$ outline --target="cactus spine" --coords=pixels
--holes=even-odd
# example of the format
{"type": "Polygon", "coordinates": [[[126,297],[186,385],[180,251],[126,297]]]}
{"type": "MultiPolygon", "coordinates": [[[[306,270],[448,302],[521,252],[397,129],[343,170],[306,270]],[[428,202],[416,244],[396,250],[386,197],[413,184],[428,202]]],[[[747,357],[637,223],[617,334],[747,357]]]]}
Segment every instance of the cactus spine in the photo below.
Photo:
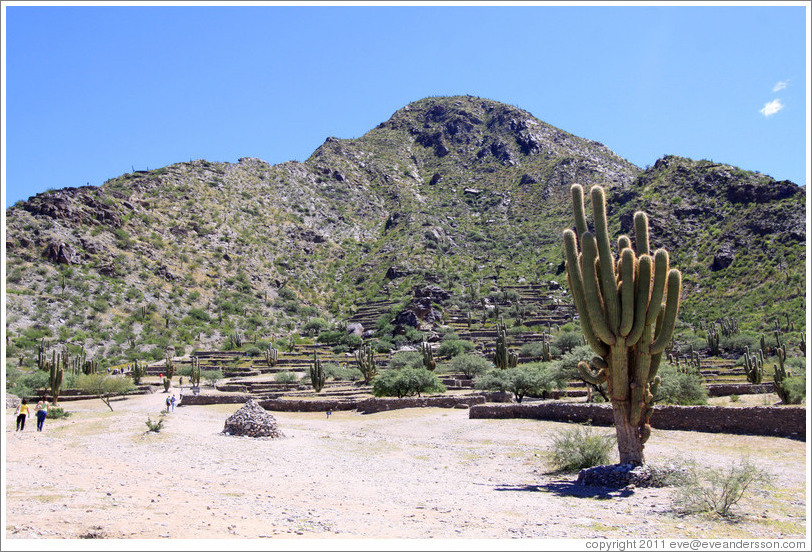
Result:
{"type": "Polygon", "coordinates": [[[586,340],[600,359],[579,367],[579,371],[600,383],[606,380],[608,393],[612,403],[621,463],[640,465],[645,462],[643,450],[651,431],[649,422],[653,407],[654,391],[659,382],[657,372],[662,355],[672,336],[680,303],[681,273],[676,269],[669,269],[669,256],[667,250],[659,249],[652,256],[649,251],[648,219],[644,212],[636,212],[634,218],[636,253],[628,236],[621,236],[618,242],[619,258],[613,256],[609,237],[604,188],[596,186],[591,189],[594,231],[589,231],[585,216],[583,188],[574,184],[571,189],[576,230],[567,229],[563,233],[568,281],[586,340]]]}
{"type": "Polygon", "coordinates": [[[313,362],[310,367],[310,376],[313,388],[317,394],[323,389],[326,379],[321,360],[318,359],[315,350],[313,362]]]}
{"type": "Polygon", "coordinates": [[[434,371],[436,367],[436,362],[433,356],[433,351],[431,345],[427,342],[423,341],[421,347],[423,358],[423,364],[426,369],[430,371],[434,371]]]}
{"type": "Polygon", "coordinates": [[[377,373],[377,369],[374,358],[374,352],[372,348],[363,343],[362,344],[355,354],[357,366],[364,379],[364,383],[368,384],[377,373]]]}

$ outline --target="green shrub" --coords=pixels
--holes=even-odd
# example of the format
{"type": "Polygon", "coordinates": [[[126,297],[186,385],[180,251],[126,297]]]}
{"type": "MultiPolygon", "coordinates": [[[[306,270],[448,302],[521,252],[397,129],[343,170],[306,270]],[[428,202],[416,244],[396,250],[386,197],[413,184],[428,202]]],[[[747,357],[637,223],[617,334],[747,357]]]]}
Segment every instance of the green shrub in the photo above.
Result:
{"type": "Polygon", "coordinates": [[[165,413],[162,412],[159,416],[158,422],[153,422],[149,416],[147,421],[145,422],[148,428],[148,432],[152,432],[159,433],[163,426],[165,419],[165,413]]]}
{"type": "Polygon", "coordinates": [[[560,354],[564,354],[570,352],[576,347],[584,345],[583,333],[572,331],[566,331],[558,334],[554,337],[551,346],[560,354]]]}
{"type": "Polygon", "coordinates": [[[388,370],[373,379],[373,393],[376,397],[387,396],[396,396],[400,398],[415,395],[419,397],[425,393],[444,393],[446,389],[436,374],[422,367],[406,367],[399,370],[388,370]]]}
{"type": "Polygon", "coordinates": [[[723,468],[700,467],[694,462],[688,463],[686,474],[682,485],[678,487],[674,497],[674,502],[678,510],[688,513],[698,513],[713,512],[721,516],[729,516],[731,508],[741,500],[747,490],[758,484],[765,484],[770,482],[771,476],[766,472],[746,459],[742,459],[739,463],[723,468]]]}
{"type": "Polygon", "coordinates": [[[323,366],[324,373],[326,378],[331,378],[335,381],[355,381],[361,378],[361,374],[356,366],[346,366],[342,367],[335,363],[325,363],[323,366]]]}
{"type": "Polygon", "coordinates": [[[493,363],[489,360],[481,356],[475,354],[463,353],[452,358],[447,364],[448,371],[454,373],[463,373],[466,377],[471,378],[481,375],[493,368],[493,363]]]}
{"type": "Polygon", "coordinates": [[[669,363],[663,362],[660,366],[658,374],[661,378],[661,382],[655,394],[655,401],[661,404],[688,405],[702,405],[707,404],[707,390],[703,383],[701,375],[696,372],[684,373],[669,363]]]}
{"type": "Polygon", "coordinates": [[[757,351],[760,347],[760,338],[751,332],[741,332],[743,333],[734,334],[727,336],[720,336],[720,349],[728,353],[734,353],[737,355],[743,355],[748,347],[752,351],[757,351]]]}
{"type": "Polygon", "coordinates": [[[289,371],[282,372],[277,372],[274,376],[274,381],[278,383],[283,383],[288,384],[298,382],[299,380],[298,376],[294,373],[289,371]]]}
{"type": "Polygon", "coordinates": [[[70,412],[66,411],[61,407],[55,407],[51,406],[48,410],[47,417],[49,419],[57,419],[69,417],[71,414],[70,412]]]}
{"type": "Polygon", "coordinates": [[[467,353],[474,350],[475,346],[473,342],[465,340],[453,339],[448,340],[444,340],[440,345],[437,351],[438,356],[447,357],[455,357],[460,354],[467,353]]]}
{"type": "Polygon", "coordinates": [[[389,368],[396,370],[407,368],[423,367],[423,358],[421,353],[416,351],[401,351],[394,354],[389,361],[389,368]]]}
{"type": "Polygon", "coordinates": [[[612,434],[598,430],[590,425],[579,425],[573,428],[559,431],[553,435],[550,453],[551,462],[558,471],[567,473],[576,472],[582,469],[600,465],[610,464],[610,456],[616,446],[616,437],[612,434]]]}
{"type": "Polygon", "coordinates": [[[200,377],[201,375],[201,380],[205,382],[208,386],[214,387],[218,381],[223,378],[223,373],[219,368],[214,370],[201,370],[200,377]]]}
{"type": "Polygon", "coordinates": [[[493,391],[511,392],[520,404],[526,395],[539,396],[553,389],[553,379],[548,367],[540,363],[527,363],[512,368],[502,369],[494,369],[482,375],[475,380],[475,388],[493,391]]]}

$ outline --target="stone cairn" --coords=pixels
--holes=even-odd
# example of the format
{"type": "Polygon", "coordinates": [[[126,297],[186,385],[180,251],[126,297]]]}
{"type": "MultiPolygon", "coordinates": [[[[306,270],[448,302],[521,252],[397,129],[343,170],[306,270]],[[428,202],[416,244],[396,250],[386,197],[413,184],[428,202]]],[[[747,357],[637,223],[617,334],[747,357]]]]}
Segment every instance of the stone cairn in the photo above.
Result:
{"type": "Polygon", "coordinates": [[[222,434],[238,436],[259,437],[281,438],[285,435],[279,430],[277,422],[275,418],[258,404],[254,399],[249,399],[246,404],[227,419],[222,434]]]}
{"type": "Polygon", "coordinates": [[[667,486],[677,483],[685,474],[685,467],[669,465],[657,466],[646,465],[636,466],[632,464],[612,464],[592,467],[580,470],[576,485],[606,487],[618,489],[626,487],[660,487],[667,486]]]}

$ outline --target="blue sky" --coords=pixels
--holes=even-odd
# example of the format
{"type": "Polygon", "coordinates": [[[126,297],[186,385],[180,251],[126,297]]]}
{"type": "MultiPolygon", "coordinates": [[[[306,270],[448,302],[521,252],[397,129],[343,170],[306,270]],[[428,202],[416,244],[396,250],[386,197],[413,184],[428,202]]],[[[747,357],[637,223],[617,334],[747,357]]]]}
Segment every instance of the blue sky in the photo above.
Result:
{"type": "Polygon", "coordinates": [[[807,179],[808,119],[807,29],[808,3],[780,6],[549,5],[491,6],[454,5],[224,6],[24,6],[5,2],[4,187],[6,206],[50,188],[98,184],[134,169],[152,169],[192,159],[233,162],[242,157],[257,157],[272,163],[305,159],[329,136],[355,139],[408,103],[428,96],[470,94],[515,105],[572,134],[599,141],[642,168],[667,154],[727,163],[805,185],[807,179]]]}

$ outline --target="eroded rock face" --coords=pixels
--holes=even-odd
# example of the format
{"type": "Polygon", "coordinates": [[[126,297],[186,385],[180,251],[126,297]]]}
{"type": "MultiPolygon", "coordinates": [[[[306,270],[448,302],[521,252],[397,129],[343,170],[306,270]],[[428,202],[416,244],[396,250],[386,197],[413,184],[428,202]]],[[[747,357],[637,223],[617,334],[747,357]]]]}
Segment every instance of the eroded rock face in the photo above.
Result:
{"type": "Polygon", "coordinates": [[[249,399],[244,406],[227,419],[222,433],[228,435],[258,437],[282,438],[284,435],[279,428],[274,416],[261,407],[254,399],[249,399]]]}

